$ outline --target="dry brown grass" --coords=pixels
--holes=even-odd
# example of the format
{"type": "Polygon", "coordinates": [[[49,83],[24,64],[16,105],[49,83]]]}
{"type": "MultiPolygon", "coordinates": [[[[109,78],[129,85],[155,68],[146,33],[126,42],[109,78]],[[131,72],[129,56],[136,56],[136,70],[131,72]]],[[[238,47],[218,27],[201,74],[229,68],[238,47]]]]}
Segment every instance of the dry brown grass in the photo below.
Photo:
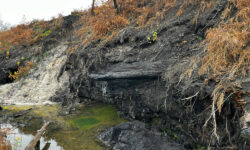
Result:
{"type": "Polygon", "coordinates": [[[106,2],[102,5],[98,7],[95,7],[94,16],[91,16],[90,9],[87,11],[79,13],[75,12],[73,13],[76,14],[82,14],[79,24],[83,26],[77,32],[79,36],[83,38],[85,42],[88,41],[98,39],[109,36],[114,36],[115,33],[120,30],[129,25],[134,19],[138,17],[138,16],[141,11],[137,6],[138,2],[133,0],[126,0],[122,1],[120,0],[121,1],[117,1],[122,10],[119,14],[118,14],[116,9],[113,6],[111,1],[106,2]]]}
{"type": "Polygon", "coordinates": [[[63,20],[62,16],[60,16],[57,18],[52,20],[52,23],[49,23],[42,20],[40,21],[34,21],[29,24],[22,24],[15,27],[13,27],[9,30],[1,32],[0,33],[0,50],[4,51],[8,50],[14,46],[21,45],[25,45],[34,43],[43,38],[45,34],[44,33],[46,29],[50,31],[51,32],[57,28],[59,28],[61,25],[63,20]]]}
{"type": "Polygon", "coordinates": [[[104,37],[113,35],[114,32],[115,34],[117,30],[120,30],[130,24],[129,20],[122,14],[117,14],[115,9],[108,3],[106,3],[100,7],[96,7],[94,13],[96,14],[92,17],[89,12],[85,12],[83,16],[82,15],[79,23],[84,27],[80,28],[77,32],[77,35],[83,39],[84,43],[86,43],[91,40],[93,40],[100,39],[104,37]]]}
{"type": "Polygon", "coordinates": [[[121,29],[125,27],[129,24],[129,21],[121,14],[116,14],[116,10],[112,7],[109,5],[104,5],[96,9],[95,14],[95,16],[90,16],[88,24],[89,22],[92,31],[94,35],[94,39],[102,38],[103,36],[108,35],[112,35],[113,32],[121,29]]]}
{"type": "MultiPolygon", "coordinates": [[[[77,35],[82,38],[83,43],[85,44],[93,40],[102,39],[111,39],[110,36],[114,37],[118,31],[122,29],[131,24],[135,25],[139,28],[144,27],[148,25],[155,28],[160,21],[164,19],[168,11],[172,8],[177,7],[177,0],[139,0],[141,1],[135,0],[118,0],[117,2],[119,6],[119,14],[117,14],[117,10],[115,9],[111,0],[107,2],[103,3],[103,5],[95,7],[94,16],[91,16],[91,8],[87,11],[81,12],[74,12],[72,14],[81,15],[81,20],[80,18],[79,25],[83,26],[77,30],[77,35]]],[[[183,0],[183,4],[180,6],[179,10],[175,16],[180,16],[184,11],[185,13],[185,8],[191,5],[200,5],[200,9],[197,16],[195,17],[194,22],[198,19],[199,15],[206,9],[211,8],[215,0],[208,1],[204,0],[183,0]]]]}
{"type": "MultiPolygon", "coordinates": [[[[163,19],[167,13],[168,10],[176,6],[177,0],[118,0],[117,2],[119,6],[120,11],[119,15],[113,5],[112,0],[103,3],[103,5],[95,7],[95,15],[91,16],[90,9],[86,11],[78,11],[72,12],[73,15],[77,15],[81,16],[79,23],[83,28],[77,29],[77,35],[82,38],[83,43],[88,43],[89,41],[106,38],[111,39],[110,37],[114,37],[118,31],[122,29],[131,24],[137,24],[138,27],[143,27],[149,25],[153,26],[163,19]]],[[[12,46],[23,44],[30,44],[40,40],[45,29],[50,28],[50,30],[54,30],[56,27],[60,27],[62,20],[60,16],[58,18],[54,18],[52,24],[44,21],[40,21],[34,22],[28,25],[20,25],[9,30],[4,32],[0,33],[0,43],[1,41],[0,50],[8,50],[12,46]]],[[[184,2],[179,9],[179,12],[177,12],[177,16],[179,16],[186,10],[184,10],[186,6],[200,4],[202,9],[204,9],[208,7],[210,3],[204,0],[183,0],[184,2]]],[[[196,18],[199,16],[198,14],[196,18]]]]}
{"type": "Polygon", "coordinates": [[[0,49],[3,50],[7,50],[12,46],[18,45],[21,44],[29,43],[33,39],[32,37],[34,34],[35,33],[33,29],[32,30],[29,26],[23,25],[19,25],[16,27],[14,27],[7,31],[1,32],[0,35],[0,49]]]}
{"type": "Polygon", "coordinates": [[[9,78],[15,80],[17,80],[24,76],[28,74],[28,73],[32,68],[33,66],[34,68],[34,63],[29,61],[28,61],[25,66],[20,66],[18,69],[18,71],[13,73],[14,74],[10,73],[9,76],[9,78]]]}
{"type": "MultiPolygon", "coordinates": [[[[235,16],[226,21],[223,21],[217,28],[213,28],[207,31],[206,37],[205,44],[207,44],[206,48],[207,54],[203,61],[203,64],[200,70],[201,75],[208,73],[210,77],[215,79],[227,75],[232,78],[237,75],[247,75],[247,68],[249,67],[250,57],[249,41],[250,31],[249,27],[250,25],[250,0],[231,0],[232,3],[234,3],[238,10],[235,16]]],[[[226,9],[223,17],[228,17],[229,11],[230,10],[226,9]]]]}
{"type": "Polygon", "coordinates": [[[218,27],[214,28],[208,30],[206,34],[206,38],[204,42],[206,45],[206,55],[204,59],[203,58],[203,63],[198,73],[201,75],[207,74],[209,78],[218,81],[218,83],[215,88],[212,94],[213,100],[211,117],[206,121],[205,126],[209,120],[213,117],[213,122],[214,130],[213,134],[219,141],[219,137],[217,133],[216,112],[218,110],[220,114],[222,111],[223,105],[228,98],[225,98],[225,95],[233,95],[233,100],[235,101],[235,105],[239,111],[242,111],[242,107],[246,105],[245,99],[242,99],[242,94],[241,90],[237,90],[238,85],[234,85],[232,81],[238,76],[243,76],[247,75],[249,67],[250,58],[249,39],[250,32],[249,28],[250,24],[250,0],[230,0],[231,5],[230,3],[226,8],[222,14],[222,21],[218,27]],[[232,4],[238,9],[235,15],[233,15],[232,10],[232,4]]]}
{"type": "Polygon", "coordinates": [[[191,6],[198,5],[199,5],[199,8],[197,12],[196,11],[196,15],[193,22],[197,22],[195,21],[201,13],[208,9],[211,9],[213,5],[215,2],[215,0],[207,0],[209,1],[203,0],[184,0],[182,5],[180,7],[177,13],[176,12],[176,17],[178,17],[182,15],[185,11],[185,8],[187,8],[191,6]]]}

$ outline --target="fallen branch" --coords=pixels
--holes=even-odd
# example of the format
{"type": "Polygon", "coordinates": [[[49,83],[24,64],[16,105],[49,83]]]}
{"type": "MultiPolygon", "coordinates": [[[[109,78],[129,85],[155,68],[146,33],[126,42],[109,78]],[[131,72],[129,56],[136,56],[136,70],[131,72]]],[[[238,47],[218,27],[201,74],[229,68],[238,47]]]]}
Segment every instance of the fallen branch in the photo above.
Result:
{"type": "Polygon", "coordinates": [[[25,150],[34,150],[38,142],[46,130],[46,128],[49,124],[49,122],[45,123],[41,129],[37,131],[37,133],[31,141],[26,147],[25,150]]]}

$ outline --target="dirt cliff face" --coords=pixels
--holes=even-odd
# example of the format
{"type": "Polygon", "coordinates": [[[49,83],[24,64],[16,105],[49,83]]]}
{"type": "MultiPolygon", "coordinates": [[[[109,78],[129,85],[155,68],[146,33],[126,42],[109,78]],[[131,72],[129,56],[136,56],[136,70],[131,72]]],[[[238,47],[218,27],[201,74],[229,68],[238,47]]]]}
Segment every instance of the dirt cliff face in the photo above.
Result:
{"type": "MultiPolygon", "coordinates": [[[[35,63],[39,63],[42,59],[49,55],[50,50],[57,47],[57,46],[66,44],[65,42],[69,40],[71,36],[70,33],[72,33],[73,25],[79,18],[79,16],[75,16],[71,15],[72,16],[68,16],[64,17],[62,22],[60,28],[56,28],[55,30],[51,31],[51,33],[38,40],[33,43],[28,43],[30,44],[25,43],[14,46],[11,45],[9,49],[5,51],[4,52],[1,48],[0,63],[0,85],[8,83],[12,83],[14,80],[10,78],[9,77],[9,73],[12,73],[18,70],[18,67],[23,66],[25,66],[26,61],[31,61],[35,63]]],[[[3,42],[0,43],[3,45],[3,42]]],[[[66,56],[66,53],[63,54],[66,56]]]]}
{"type": "Polygon", "coordinates": [[[66,41],[68,41],[71,37],[70,33],[72,33],[73,23],[80,17],[76,16],[65,16],[61,28],[57,29],[43,39],[36,42],[37,43],[19,45],[11,48],[8,52],[9,53],[7,56],[7,52],[3,52],[0,56],[0,99],[1,105],[5,104],[10,105],[10,104],[23,105],[31,104],[31,105],[50,103],[49,101],[50,97],[54,96],[56,91],[62,87],[68,84],[68,77],[67,73],[63,74],[62,69],[66,62],[67,58],[67,50],[68,46],[66,41]],[[11,74],[13,75],[18,72],[20,68],[25,68],[28,62],[32,65],[27,72],[21,72],[24,74],[15,80],[9,76],[11,74]],[[60,75],[61,80],[57,79],[60,75]]]}
{"type": "MultiPolygon", "coordinates": [[[[70,74],[70,93],[74,100],[69,102],[79,101],[82,102],[94,102],[99,101],[108,103],[114,105],[120,111],[122,116],[151,123],[157,120],[157,124],[164,130],[169,130],[178,135],[177,141],[183,144],[188,148],[193,146],[192,143],[208,145],[212,147],[225,147],[235,144],[241,140],[240,135],[241,125],[239,119],[243,114],[237,109],[232,102],[229,101],[224,104],[225,111],[217,116],[217,128],[218,140],[213,134],[213,129],[211,115],[212,92],[215,87],[216,82],[212,80],[203,80],[206,78],[198,75],[198,70],[204,55],[204,47],[200,46],[201,42],[203,41],[205,32],[209,28],[217,26],[220,21],[220,17],[222,12],[225,8],[227,1],[218,1],[212,8],[200,15],[196,23],[193,22],[197,8],[193,6],[187,9],[183,15],[179,17],[175,16],[177,10],[173,9],[168,13],[168,17],[158,25],[151,28],[144,28],[140,29],[133,27],[129,27],[119,32],[117,36],[110,41],[101,44],[97,41],[79,48],[76,52],[70,55],[64,69],[70,74]],[[149,37],[153,37],[154,31],[157,31],[157,38],[153,42],[149,37]]],[[[62,92],[51,99],[55,101],[65,101],[68,96],[62,92]]]]}
{"type": "MultiPolygon", "coordinates": [[[[210,79],[205,75],[199,77],[198,72],[205,54],[205,46],[201,44],[205,38],[206,29],[216,27],[220,23],[222,13],[226,8],[228,0],[214,2],[212,7],[197,15],[200,7],[195,5],[186,8],[182,15],[178,16],[179,8],[182,4],[178,1],[178,6],[171,8],[164,19],[151,25],[140,28],[132,24],[119,32],[112,40],[96,40],[86,44],[79,44],[76,34],[72,29],[77,28],[79,24],[75,23],[79,15],[72,15],[64,18],[64,22],[61,29],[56,31],[42,41],[40,41],[32,46],[28,46],[21,48],[15,48],[9,59],[5,60],[7,54],[1,55],[0,68],[0,84],[14,82],[8,78],[9,73],[17,70],[17,61],[21,50],[26,59],[35,61],[38,65],[30,74],[14,84],[0,86],[1,101],[8,99],[13,101],[22,94],[22,100],[31,101],[35,97],[28,97],[24,92],[18,93],[19,90],[35,93],[36,89],[29,90],[24,83],[31,83],[35,87],[42,82],[44,90],[40,90],[40,96],[44,99],[37,98],[38,102],[49,99],[54,102],[59,102],[68,107],[66,113],[70,111],[78,102],[87,103],[103,102],[116,106],[120,115],[131,120],[139,120],[158,127],[187,149],[201,149],[205,147],[227,149],[227,148],[244,149],[249,148],[250,126],[249,113],[239,109],[233,95],[226,93],[226,99],[223,105],[221,113],[216,110],[213,117],[213,92],[218,84],[216,80],[210,79]],[[76,45],[78,47],[70,54],[68,50],[76,45]],[[36,55],[36,49],[42,50],[42,55],[36,55]],[[44,57],[42,61],[38,61],[39,56],[44,57]],[[45,90],[49,91],[42,94],[45,90]],[[46,67],[42,67],[45,63],[46,67]]],[[[245,77],[235,80],[243,85],[240,89],[246,93],[249,89],[249,73],[245,77]]],[[[104,138],[116,143],[111,144],[121,146],[121,140],[113,139],[104,133],[104,138]]],[[[140,123],[125,125],[128,132],[138,132],[130,128],[140,123]]],[[[123,130],[124,124],[110,131],[116,136],[114,130],[123,130]]],[[[141,129],[151,134],[151,130],[141,129]]],[[[250,110],[248,105],[245,110],[250,110]]],[[[152,134],[157,135],[158,131],[152,134]]]]}

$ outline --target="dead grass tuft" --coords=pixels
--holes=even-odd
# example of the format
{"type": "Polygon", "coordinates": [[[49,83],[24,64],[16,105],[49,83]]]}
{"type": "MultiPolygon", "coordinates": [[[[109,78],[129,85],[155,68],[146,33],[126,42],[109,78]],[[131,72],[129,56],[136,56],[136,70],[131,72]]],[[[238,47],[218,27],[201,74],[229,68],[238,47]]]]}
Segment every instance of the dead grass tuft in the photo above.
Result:
{"type": "Polygon", "coordinates": [[[77,31],[77,35],[83,39],[83,43],[87,43],[89,41],[94,40],[101,39],[104,37],[108,37],[130,24],[129,20],[123,15],[125,14],[116,14],[117,10],[111,6],[111,4],[107,2],[108,3],[105,3],[101,6],[95,8],[94,14],[96,15],[92,16],[91,16],[89,12],[81,13],[85,15],[82,15],[80,20],[79,23],[82,27],[77,31]]]}
{"type": "Polygon", "coordinates": [[[20,66],[18,69],[18,71],[13,73],[14,74],[10,73],[9,75],[9,78],[15,80],[17,80],[26,75],[27,75],[30,70],[34,67],[34,63],[29,61],[28,61],[25,66],[20,66]]]}
{"type": "MultiPolygon", "coordinates": [[[[82,17],[79,22],[80,28],[77,28],[77,35],[81,38],[84,43],[94,40],[108,38],[106,39],[110,39],[116,35],[120,30],[131,24],[136,24],[140,28],[149,25],[153,26],[163,19],[167,13],[168,10],[176,6],[177,0],[142,0],[138,1],[132,0],[117,0],[119,11],[115,9],[111,0],[110,0],[100,5],[95,7],[94,16],[90,14],[91,9],[84,11],[76,11],[72,12],[72,15],[77,15],[82,17]]],[[[22,44],[30,44],[35,42],[41,39],[60,26],[62,22],[62,16],[57,17],[59,18],[54,18],[50,23],[43,21],[34,21],[28,25],[20,25],[9,30],[4,32],[0,33],[0,50],[9,50],[10,47],[22,44]]],[[[210,3],[203,0],[182,0],[184,1],[176,15],[179,16],[184,12],[185,7],[191,5],[195,5],[200,4],[202,9],[207,8],[210,3]]]]}
{"type": "Polygon", "coordinates": [[[93,37],[94,39],[98,39],[103,37],[107,35],[112,35],[112,32],[115,31],[119,30],[125,27],[129,24],[129,22],[122,14],[118,14],[116,13],[116,9],[113,8],[108,5],[104,5],[97,9],[96,8],[95,14],[97,15],[89,17],[89,23],[92,31],[94,35],[93,37]]]}
{"type": "MultiPolygon", "coordinates": [[[[106,38],[107,39],[112,39],[119,31],[132,23],[141,26],[145,26],[150,20],[156,16],[160,17],[161,15],[158,13],[161,5],[159,4],[166,4],[164,3],[170,0],[159,0],[155,1],[147,0],[138,1],[130,0],[117,1],[119,8],[119,14],[114,7],[112,1],[109,1],[98,7],[95,7],[94,16],[91,16],[90,10],[87,12],[81,14],[85,14],[81,18],[79,23],[82,27],[77,32],[79,37],[83,38],[83,43],[89,42],[89,41],[93,40],[106,38]]],[[[173,3],[168,3],[168,7],[173,5],[173,3]]]]}
{"type": "Polygon", "coordinates": [[[0,49],[3,50],[7,50],[12,46],[18,45],[21,44],[29,43],[33,39],[32,37],[34,34],[35,33],[33,29],[32,29],[26,25],[19,25],[16,27],[12,27],[11,29],[0,33],[0,49]]]}
{"type": "MultiPolygon", "coordinates": [[[[119,0],[117,1],[119,8],[118,14],[116,9],[115,9],[111,0],[103,3],[103,5],[95,7],[94,12],[94,16],[91,15],[91,8],[87,11],[83,12],[73,12],[77,15],[81,14],[81,18],[78,25],[83,26],[77,30],[77,34],[82,40],[84,44],[93,40],[102,39],[112,39],[109,37],[114,37],[120,30],[131,24],[135,25],[139,28],[144,27],[149,25],[149,26],[153,27],[159,23],[160,21],[164,19],[168,11],[172,8],[177,7],[177,0],[139,0],[141,1],[133,0],[119,0]]],[[[199,15],[206,9],[211,8],[215,0],[208,1],[204,0],[183,0],[183,4],[180,6],[179,10],[175,16],[179,16],[185,12],[185,8],[189,7],[191,5],[200,5],[200,9],[193,23],[197,22],[199,15]]]]}
{"type": "Polygon", "coordinates": [[[211,116],[209,117],[204,126],[206,126],[208,121],[213,117],[213,122],[214,130],[213,134],[219,141],[219,137],[217,133],[216,115],[216,111],[222,112],[223,105],[227,99],[226,100],[225,95],[233,95],[233,99],[235,103],[236,108],[240,111],[242,111],[242,107],[246,105],[246,102],[242,98],[242,94],[240,90],[236,90],[238,86],[232,84],[234,79],[238,76],[246,76],[249,68],[250,56],[249,41],[250,29],[249,31],[250,22],[250,0],[230,0],[231,5],[230,3],[226,8],[222,14],[222,21],[218,27],[207,30],[206,37],[204,44],[206,45],[206,55],[204,59],[203,58],[203,63],[198,73],[201,75],[207,74],[209,78],[218,81],[218,83],[215,88],[212,94],[213,99],[211,116]],[[238,9],[235,15],[232,16],[232,5],[238,9]]]}
{"type": "Polygon", "coordinates": [[[0,50],[4,51],[9,50],[13,47],[19,45],[28,45],[34,43],[43,38],[47,36],[54,30],[60,27],[62,23],[63,19],[60,15],[57,19],[53,19],[51,23],[43,21],[44,20],[38,21],[36,20],[31,22],[30,24],[22,24],[15,27],[13,27],[9,30],[1,32],[0,33],[0,50]]]}

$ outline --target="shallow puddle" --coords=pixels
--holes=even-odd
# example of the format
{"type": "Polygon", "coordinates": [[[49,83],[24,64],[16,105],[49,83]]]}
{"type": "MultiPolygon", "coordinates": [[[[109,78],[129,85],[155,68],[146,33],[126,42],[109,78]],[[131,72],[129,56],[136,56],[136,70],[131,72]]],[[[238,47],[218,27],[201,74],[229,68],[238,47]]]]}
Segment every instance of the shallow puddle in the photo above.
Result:
{"type": "Polygon", "coordinates": [[[118,124],[126,120],[119,118],[116,111],[114,107],[102,104],[96,104],[91,106],[85,106],[79,107],[75,114],[66,116],[58,115],[59,107],[55,105],[51,106],[7,106],[6,112],[11,111],[17,111],[26,110],[32,107],[32,111],[25,115],[17,119],[12,120],[10,124],[2,124],[2,128],[7,127],[11,129],[14,134],[7,135],[7,140],[9,140],[13,148],[14,147],[21,150],[29,143],[32,138],[36,133],[36,131],[40,129],[47,120],[53,122],[49,125],[47,130],[41,140],[41,150],[47,143],[47,148],[49,145],[49,150],[104,150],[108,148],[101,144],[97,137],[100,132],[110,127],[118,124]],[[20,128],[16,128],[17,124],[20,128]]]}
{"type": "MultiPolygon", "coordinates": [[[[22,132],[22,131],[15,127],[10,124],[1,124],[1,129],[4,130],[8,130],[8,134],[6,140],[7,141],[11,144],[13,150],[24,150],[25,148],[33,138],[35,136],[31,134],[26,134],[22,132]]],[[[64,149],[60,146],[58,146],[56,141],[52,139],[48,140],[45,140],[43,136],[40,140],[40,146],[41,148],[48,147],[48,145],[51,150],[61,150],[64,149]]]]}

